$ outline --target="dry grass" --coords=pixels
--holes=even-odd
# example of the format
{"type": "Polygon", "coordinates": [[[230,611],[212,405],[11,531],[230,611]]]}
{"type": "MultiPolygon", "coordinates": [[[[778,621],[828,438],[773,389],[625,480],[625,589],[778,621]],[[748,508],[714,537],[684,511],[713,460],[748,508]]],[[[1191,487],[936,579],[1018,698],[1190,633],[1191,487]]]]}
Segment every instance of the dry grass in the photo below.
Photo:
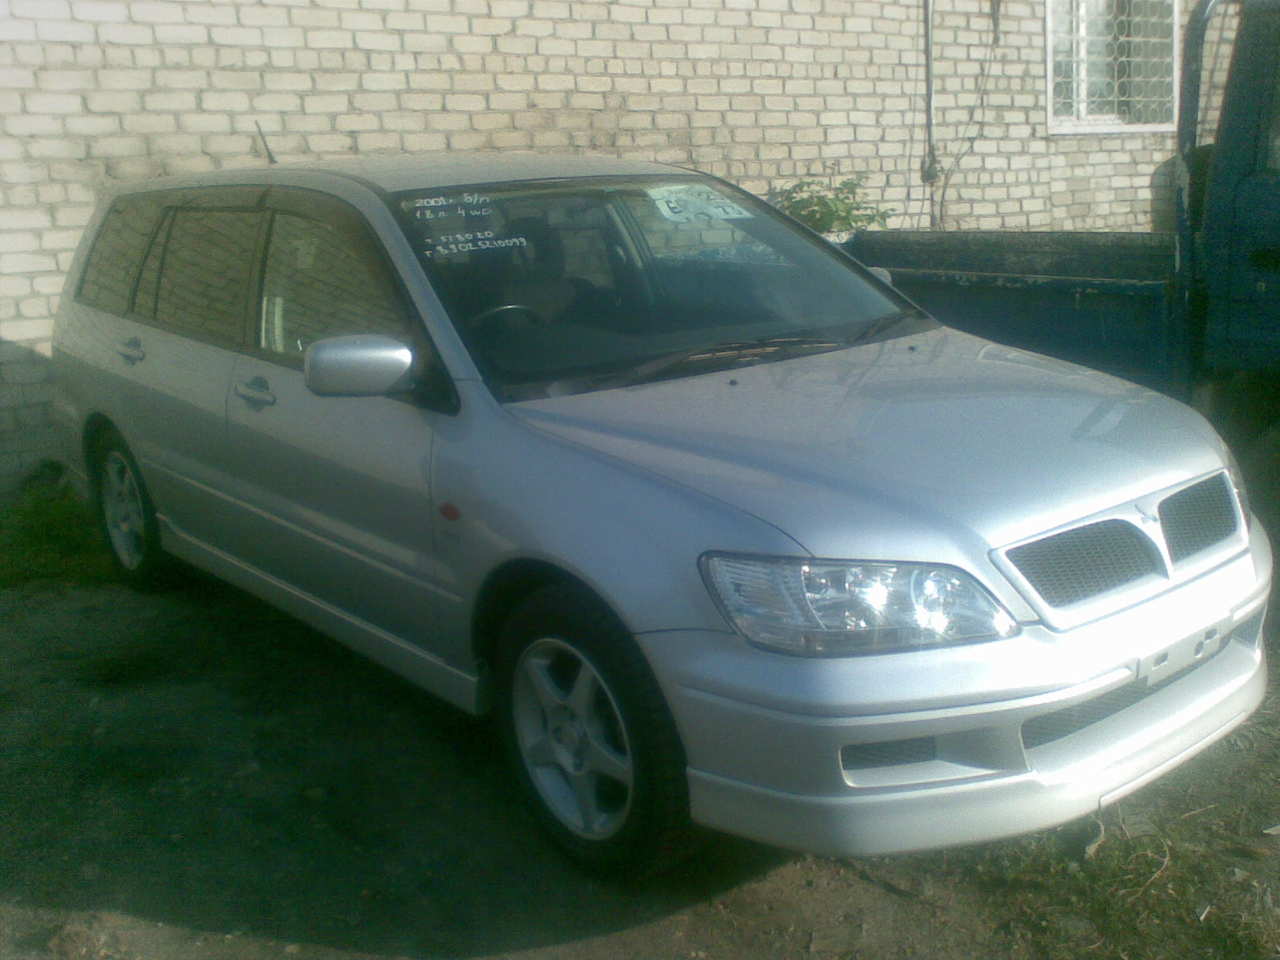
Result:
{"type": "Polygon", "coordinates": [[[1274,683],[1267,702],[1244,727],[1197,759],[1096,817],[1033,836],[962,851],[915,858],[917,868],[940,871],[957,881],[974,883],[1001,902],[1007,928],[1030,957],[1064,960],[1086,957],[1107,960],[1166,960],[1170,958],[1269,960],[1280,957],[1280,836],[1264,832],[1280,823],[1280,689],[1274,683]]]}

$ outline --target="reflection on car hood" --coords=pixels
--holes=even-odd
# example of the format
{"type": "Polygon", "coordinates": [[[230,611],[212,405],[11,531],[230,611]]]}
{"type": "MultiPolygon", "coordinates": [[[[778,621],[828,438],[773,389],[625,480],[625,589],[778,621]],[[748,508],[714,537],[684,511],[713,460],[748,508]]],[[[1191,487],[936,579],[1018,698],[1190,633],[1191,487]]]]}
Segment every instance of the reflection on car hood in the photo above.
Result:
{"type": "Polygon", "coordinates": [[[942,560],[960,554],[975,555],[1221,466],[1220,443],[1203,419],[1179,403],[1106,375],[943,328],[851,349],[664,382],[514,404],[507,408],[527,424],[632,463],[757,515],[784,530],[816,555],[942,560]]]}

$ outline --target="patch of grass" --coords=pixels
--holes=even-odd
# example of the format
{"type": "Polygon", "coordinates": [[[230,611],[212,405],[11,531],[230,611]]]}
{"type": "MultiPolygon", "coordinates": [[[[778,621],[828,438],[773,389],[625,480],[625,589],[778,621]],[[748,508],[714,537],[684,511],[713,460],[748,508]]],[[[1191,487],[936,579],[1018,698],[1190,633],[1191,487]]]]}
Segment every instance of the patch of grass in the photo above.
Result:
{"type": "Polygon", "coordinates": [[[55,579],[77,583],[97,583],[115,579],[114,571],[88,506],[78,499],[69,487],[46,474],[28,481],[15,500],[0,509],[0,587],[10,587],[41,579],[55,579]]]}
{"type": "Polygon", "coordinates": [[[1000,844],[957,867],[983,889],[999,897],[1011,913],[1009,925],[1019,938],[1031,942],[1036,956],[1065,960],[1086,956],[1146,960],[1183,957],[1262,960],[1274,956],[1273,922],[1266,914],[1266,897],[1256,877],[1200,839],[1198,830],[1176,822],[1161,823],[1152,835],[1125,835],[1121,820],[1111,813],[1101,821],[1108,832],[1091,857],[1076,859],[1062,852],[1052,834],[1013,844],[1000,844]]]}

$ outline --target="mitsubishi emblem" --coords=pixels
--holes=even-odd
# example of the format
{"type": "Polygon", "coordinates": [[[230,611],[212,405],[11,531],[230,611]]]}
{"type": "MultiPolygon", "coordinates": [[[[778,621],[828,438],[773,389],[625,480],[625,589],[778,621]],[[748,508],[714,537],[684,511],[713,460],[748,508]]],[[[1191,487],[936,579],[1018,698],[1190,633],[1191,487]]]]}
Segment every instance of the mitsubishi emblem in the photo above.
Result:
{"type": "Polygon", "coordinates": [[[1139,514],[1144,524],[1159,524],[1159,519],[1158,514],[1151,511],[1139,504],[1135,504],[1135,508],[1139,514]]]}

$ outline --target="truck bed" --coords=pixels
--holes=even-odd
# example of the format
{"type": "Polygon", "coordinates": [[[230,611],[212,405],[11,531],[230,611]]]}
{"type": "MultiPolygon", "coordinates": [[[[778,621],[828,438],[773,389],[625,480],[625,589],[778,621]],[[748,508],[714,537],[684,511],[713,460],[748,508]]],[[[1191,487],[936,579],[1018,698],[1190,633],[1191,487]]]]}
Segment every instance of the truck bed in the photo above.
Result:
{"type": "Polygon", "coordinates": [[[888,268],[899,289],[946,324],[998,341],[1087,365],[1186,399],[1188,384],[1186,333],[1170,304],[1175,257],[1174,235],[1155,233],[1019,232],[964,231],[950,232],[892,230],[859,232],[844,245],[847,251],[865,265],[888,268]]]}

